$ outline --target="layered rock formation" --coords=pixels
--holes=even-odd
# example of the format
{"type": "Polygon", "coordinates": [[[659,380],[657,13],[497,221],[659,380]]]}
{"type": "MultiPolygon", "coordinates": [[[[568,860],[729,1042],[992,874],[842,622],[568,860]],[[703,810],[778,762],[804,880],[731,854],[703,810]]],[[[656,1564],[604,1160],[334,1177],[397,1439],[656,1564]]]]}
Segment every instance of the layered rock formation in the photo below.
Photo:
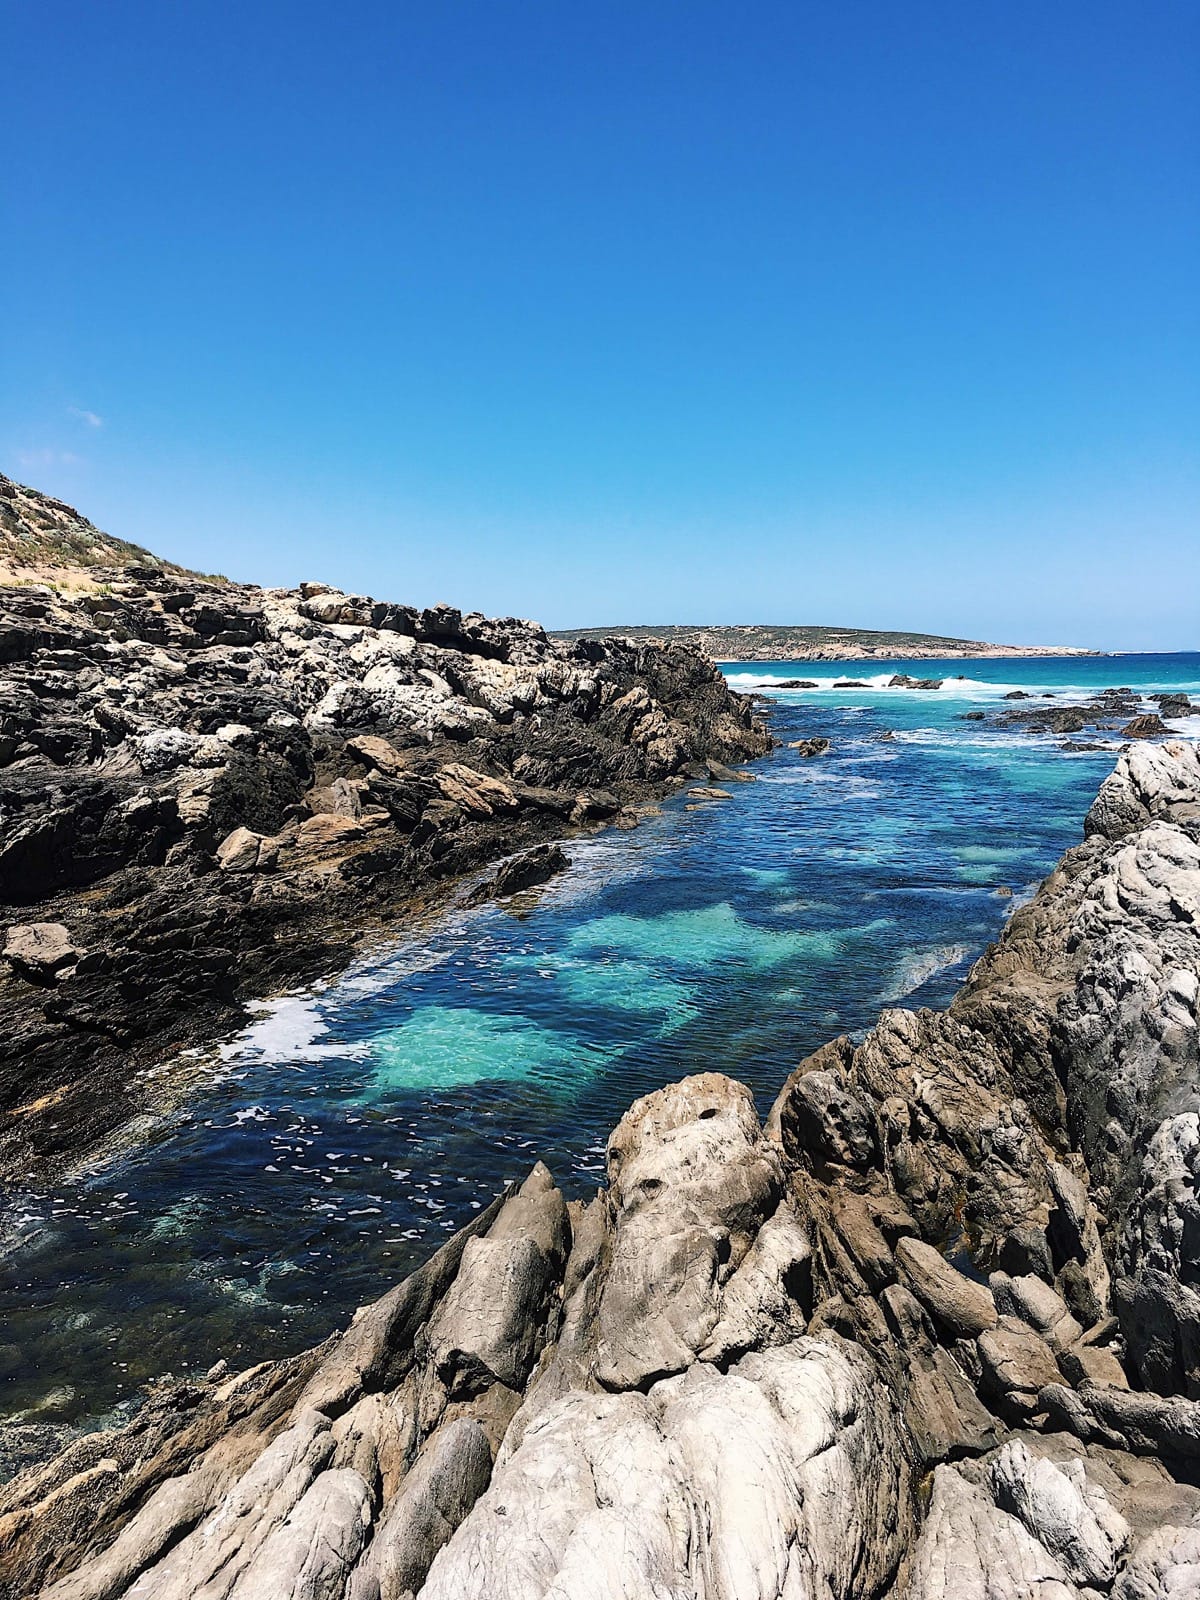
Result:
{"type": "Polygon", "coordinates": [[[947,1012],[888,1011],[861,1044],[837,1039],[803,1062],[761,1125],[748,1090],[714,1071],[686,1079],[635,1103],[608,1141],[608,1187],[588,1203],[566,1203],[543,1166],[339,1335],[304,1356],[162,1391],[124,1432],[91,1435],[11,1486],[0,1506],[4,1595],[62,1600],[271,1600],[294,1595],[360,1600],[848,1600],[1162,1600],[1200,1593],[1200,1226],[1195,1187],[1200,1158],[1200,759],[1193,745],[1130,749],[1089,813],[1086,837],[1011,922],[947,1012]]]}
{"type": "MultiPolygon", "coordinates": [[[[771,740],[711,664],[683,648],[551,641],[535,623],[388,604],[310,584],[296,591],[261,590],[148,567],[91,568],[89,592],[65,596],[42,584],[0,587],[0,1131],[0,1175],[43,1174],[142,1108],[149,1090],[137,1072],[236,1023],[241,1002],[343,964],[358,938],[485,863],[611,820],[635,822],[633,806],[690,777],[729,776],[724,763],[764,754],[771,740]]],[[[485,891],[501,895],[545,879],[565,858],[545,849],[502,870],[485,891]]],[[[35,514],[56,528],[70,510],[21,490],[22,526],[35,514]]]]}

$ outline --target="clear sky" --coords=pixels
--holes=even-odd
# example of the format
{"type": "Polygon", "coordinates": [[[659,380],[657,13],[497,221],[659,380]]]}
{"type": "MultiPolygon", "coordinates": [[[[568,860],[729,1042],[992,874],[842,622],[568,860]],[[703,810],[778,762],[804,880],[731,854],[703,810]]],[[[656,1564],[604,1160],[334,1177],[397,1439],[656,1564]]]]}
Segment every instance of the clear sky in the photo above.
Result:
{"type": "Polygon", "coordinates": [[[101,526],[188,564],[273,584],[313,577],[394,598],[537,616],[550,625],[723,621],[837,623],[1115,647],[1200,649],[1200,5],[1190,0],[805,0],[737,5],[700,0],[420,0],[5,0],[0,470],[69,499],[101,526]]]}

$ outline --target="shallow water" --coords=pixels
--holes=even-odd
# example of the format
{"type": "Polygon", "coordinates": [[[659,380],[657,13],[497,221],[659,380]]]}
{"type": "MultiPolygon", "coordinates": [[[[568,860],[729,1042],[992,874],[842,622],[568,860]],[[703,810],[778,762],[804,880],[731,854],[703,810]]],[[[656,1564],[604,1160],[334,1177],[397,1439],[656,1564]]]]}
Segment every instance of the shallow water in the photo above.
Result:
{"type": "Polygon", "coordinates": [[[20,1198],[7,1214],[0,1413],[51,1404],[34,1415],[115,1420],[145,1379],[202,1370],[222,1356],[234,1366],[316,1342],[395,1281],[540,1156],[572,1194],[586,1194],[602,1180],[604,1139],[631,1099],[689,1071],[717,1069],[749,1082],[765,1110],[792,1065],[837,1032],[867,1029],[884,1003],[944,1005],[1011,909],[1071,843],[1116,751],[1066,755],[1056,739],[959,720],[1018,686],[1041,692],[1115,685],[1200,690],[1200,655],[1088,660],[897,662],[862,690],[833,690],[835,677],[867,677],[865,664],[774,663],[726,669],[737,688],[779,677],[819,677],[818,690],[779,692],[771,718],[779,739],[827,735],[832,752],[810,762],[785,749],[759,765],[759,782],[729,785],[733,798],[688,809],[684,793],[636,830],[571,843],[572,866],[523,917],[492,906],[448,917],[418,940],[379,952],[327,988],[274,1005],[206,1071],[186,1111],[104,1171],[20,1198]],[[889,690],[878,685],[896,670],[949,679],[938,692],[889,690]]]}

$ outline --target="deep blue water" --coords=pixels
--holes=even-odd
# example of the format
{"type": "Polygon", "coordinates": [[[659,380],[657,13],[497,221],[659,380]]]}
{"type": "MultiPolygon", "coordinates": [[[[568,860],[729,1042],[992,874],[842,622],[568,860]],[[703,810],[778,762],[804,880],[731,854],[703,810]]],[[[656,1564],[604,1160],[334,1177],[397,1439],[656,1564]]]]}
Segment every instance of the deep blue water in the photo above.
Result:
{"type": "Polygon", "coordinates": [[[55,1390],[56,1415],[109,1416],[146,1378],[205,1369],[222,1355],[234,1366],[317,1341],[409,1269],[539,1156],[572,1193],[587,1193],[602,1180],[604,1139],[631,1099],[689,1071],[719,1069],[749,1082],[765,1110],[792,1065],[837,1032],[866,1030],[886,1003],[943,1005],[1017,902],[1080,835],[1083,816],[1116,751],[1066,755],[1057,739],[960,720],[965,710],[994,708],[1006,689],[1200,688],[1200,655],[1106,659],[888,663],[915,676],[968,675],[936,692],[832,689],[834,677],[880,676],[880,663],[774,663],[726,668],[738,688],[776,677],[819,677],[820,689],[778,693],[771,720],[780,740],[827,735],[831,753],[808,762],[785,748],[757,766],[758,782],[729,785],[732,799],[696,805],[683,792],[637,828],[572,843],[573,867],[523,916],[494,906],[445,918],[430,932],[381,952],[326,988],[267,1007],[254,1027],[205,1069],[187,1109],[116,1163],[20,1201],[9,1216],[3,1283],[7,1331],[0,1335],[0,1414],[36,1406],[55,1390]]]}

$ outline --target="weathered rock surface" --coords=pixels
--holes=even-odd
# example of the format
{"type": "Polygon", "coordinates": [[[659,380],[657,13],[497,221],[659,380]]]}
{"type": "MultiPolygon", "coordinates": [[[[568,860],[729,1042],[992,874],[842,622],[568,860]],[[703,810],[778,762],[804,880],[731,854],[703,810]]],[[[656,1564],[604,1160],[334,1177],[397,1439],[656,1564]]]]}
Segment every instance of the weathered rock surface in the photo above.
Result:
{"type": "Polygon", "coordinates": [[[945,1013],[890,1011],[861,1043],[836,1039],[796,1069],[763,1126],[746,1088],[704,1071],[637,1101],[609,1138],[607,1187],[589,1203],[566,1203],[543,1166],[324,1347],[232,1379],[164,1388],[123,1432],[88,1436],[9,1486],[0,1503],[0,1594],[18,1600],[328,1596],[333,1600],[873,1600],[1146,1600],[1200,1593],[1200,1326],[1196,1314],[1195,1177],[1200,1120],[1196,1003],[1200,958],[1200,777],[1194,748],[1171,743],[1130,749],[1093,807],[1086,837],[1014,918],[945,1013]]]}
{"type": "MultiPolygon", "coordinates": [[[[111,570],[89,565],[89,589],[69,596],[36,584],[0,588],[0,1058],[0,1175],[49,1170],[140,1109],[146,1088],[136,1070],[236,1024],[242,1002],[345,962],[356,938],[493,861],[609,820],[636,821],[630,804],[766,751],[771,741],[711,662],[681,647],[550,640],[536,623],[391,604],[309,583],[296,590],[259,590],[148,564],[111,570]]],[[[0,507],[16,507],[13,538],[31,542],[42,524],[73,549],[82,539],[90,556],[110,548],[71,509],[0,479],[0,507]]],[[[483,894],[504,895],[545,880],[564,860],[546,849],[506,865],[483,894]]]]}

